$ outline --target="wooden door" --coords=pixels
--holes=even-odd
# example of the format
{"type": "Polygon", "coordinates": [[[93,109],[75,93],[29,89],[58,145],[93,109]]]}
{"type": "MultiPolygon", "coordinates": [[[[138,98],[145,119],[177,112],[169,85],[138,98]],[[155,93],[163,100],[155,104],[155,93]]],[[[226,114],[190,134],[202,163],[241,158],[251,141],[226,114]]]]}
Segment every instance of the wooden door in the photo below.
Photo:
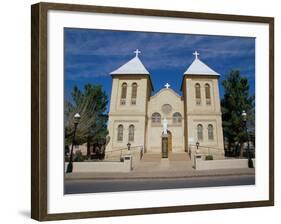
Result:
{"type": "Polygon", "coordinates": [[[172,135],[170,131],[168,131],[168,150],[171,151],[172,151],[172,135]]]}
{"type": "Polygon", "coordinates": [[[168,158],[168,138],[166,137],[162,137],[162,158],[168,158]]]}

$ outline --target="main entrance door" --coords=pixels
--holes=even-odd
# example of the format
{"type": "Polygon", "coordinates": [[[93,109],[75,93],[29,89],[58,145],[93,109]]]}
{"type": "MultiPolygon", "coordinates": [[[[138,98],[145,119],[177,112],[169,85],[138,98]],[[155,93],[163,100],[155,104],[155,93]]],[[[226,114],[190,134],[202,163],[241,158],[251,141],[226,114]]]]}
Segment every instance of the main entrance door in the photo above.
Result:
{"type": "Polygon", "coordinates": [[[170,153],[172,150],[172,135],[170,131],[167,131],[167,135],[162,134],[162,158],[168,158],[169,151],[170,153]]]}
{"type": "Polygon", "coordinates": [[[168,149],[170,153],[172,150],[172,135],[170,131],[167,131],[168,135],[168,149]]]}

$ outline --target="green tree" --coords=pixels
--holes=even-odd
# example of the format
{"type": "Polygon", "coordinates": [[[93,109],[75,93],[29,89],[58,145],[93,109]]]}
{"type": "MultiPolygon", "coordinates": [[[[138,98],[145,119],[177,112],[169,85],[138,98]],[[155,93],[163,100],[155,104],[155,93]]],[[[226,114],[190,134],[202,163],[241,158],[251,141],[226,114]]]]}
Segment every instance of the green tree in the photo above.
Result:
{"type": "Polygon", "coordinates": [[[101,138],[105,138],[107,134],[107,123],[108,117],[106,113],[106,108],[108,101],[107,95],[100,85],[96,85],[86,84],[82,92],[76,85],[73,89],[72,94],[72,102],[65,101],[64,117],[65,131],[65,145],[70,145],[72,142],[73,133],[74,129],[73,118],[76,113],[79,113],[81,117],[77,130],[76,135],[76,144],[80,144],[87,143],[87,151],[89,156],[90,148],[90,144],[96,141],[101,138]]]}
{"type": "MultiPolygon", "coordinates": [[[[243,151],[242,149],[243,143],[247,141],[247,135],[246,133],[243,119],[241,115],[244,109],[248,114],[247,118],[248,120],[247,125],[251,126],[252,124],[254,127],[254,119],[255,115],[254,106],[254,96],[249,96],[249,82],[247,77],[242,77],[239,70],[233,70],[227,77],[222,83],[224,88],[224,97],[221,102],[222,108],[222,114],[223,128],[224,136],[228,143],[228,148],[226,149],[230,152],[231,150],[237,157],[238,155],[242,156],[243,151]]],[[[250,129],[248,126],[248,130],[250,129]]]]}

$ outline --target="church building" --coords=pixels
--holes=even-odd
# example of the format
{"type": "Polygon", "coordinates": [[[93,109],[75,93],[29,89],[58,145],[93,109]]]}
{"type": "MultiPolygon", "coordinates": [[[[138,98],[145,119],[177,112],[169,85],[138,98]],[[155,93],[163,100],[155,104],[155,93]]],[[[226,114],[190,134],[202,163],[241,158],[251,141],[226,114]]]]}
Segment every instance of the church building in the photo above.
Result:
{"type": "Polygon", "coordinates": [[[143,148],[145,153],[157,153],[161,154],[163,150],[164,131],[166,131],[167,146],[169,153],[188,152],[196,150],[196,142],[201,151],[217,156],[224,156],[224,151],[222,125],[220,101],[218,81],[220,75],[209,67],[199,59],[199,52],[194,53],[194,60],[182,76],[181,90],[182,94],[176,93],[168,83],[159,91],[153,95],[153,85],[149,72],[140,60],[139,56],[140,50],[135,50],[135,57],[114,71],[110,73],[112,77],[112,88],[110,104],[108,128],[110,140],[106,148],[106,152],[126,148],[128,143],[133,147],[139,146],[143,148]],[[165,124],[167,130],[163,130],[165,124]]]}

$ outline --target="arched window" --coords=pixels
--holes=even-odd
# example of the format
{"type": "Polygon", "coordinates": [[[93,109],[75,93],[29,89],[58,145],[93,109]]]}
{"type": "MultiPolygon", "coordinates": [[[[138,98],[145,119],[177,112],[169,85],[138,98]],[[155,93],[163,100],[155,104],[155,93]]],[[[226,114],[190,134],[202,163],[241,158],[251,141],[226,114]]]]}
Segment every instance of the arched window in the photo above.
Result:
{"type": "Polygon", "coordinates": [[[182,117],[180,113],[179,112],[175,112],[173,115],[173,123],[176,124],[180,124],[182,121],[182,117]]]}
{"type": "Polygon", "coordinates": [[[196,104],[199,105],[201,104],[201,92],[200,85],[201,84],[197,83],[195,85],[195,92],[196,104]]]}
{"type": "Polygon", "coordinates": [[[120,124],[118,127],[117,140],[119,141],[123,141],[123,128],[124,130],[123,125],[120,124]]]}
{"type": "Polygon", "coordinates": [[[202,142],[203,138],[203,126],[200,124],[198,124],[197,127],[197,136],[198,140],[201,140],[202,142]]]}
{"type": "Polygon", "coordinates": [[[129,128],[129,133],[128,140],[130,141],[134,141],[134,133],[135,129],[134,125],[130,125],[129,128]]]}
{"type": "Polygon", "coordinates": [[[206,102],[207,105],[210,105],[211,103],[210,89],[210,85],[209,84],[205,84],[205,88],[206,102]]]}
{"type": "Polygon", "coordinates": [[[131,104],[134,105],[136,104],[137,92],[137,83],[133,83],[132,86],[132,91],[131,100],[131,104]]]}
{"type": "Polygon", "coordinates": [[[121,102],[120,100],[121,105],[125,105],[126,103],[127,89],[127,83],[123,83],[122,85],[121,92],[121,102]]]}
{"type": "Polygon", "coordinates": [[[213,129],[213,125],[209,124],[208,127],[208,138],[209,140],[213,140],[214,138],[213,129]]]}
{"type": "Polygon", "coordinates": [[[152,114],[152,123],[161,123],[161,115],[158,113],[156,112],[152,114]]]}

